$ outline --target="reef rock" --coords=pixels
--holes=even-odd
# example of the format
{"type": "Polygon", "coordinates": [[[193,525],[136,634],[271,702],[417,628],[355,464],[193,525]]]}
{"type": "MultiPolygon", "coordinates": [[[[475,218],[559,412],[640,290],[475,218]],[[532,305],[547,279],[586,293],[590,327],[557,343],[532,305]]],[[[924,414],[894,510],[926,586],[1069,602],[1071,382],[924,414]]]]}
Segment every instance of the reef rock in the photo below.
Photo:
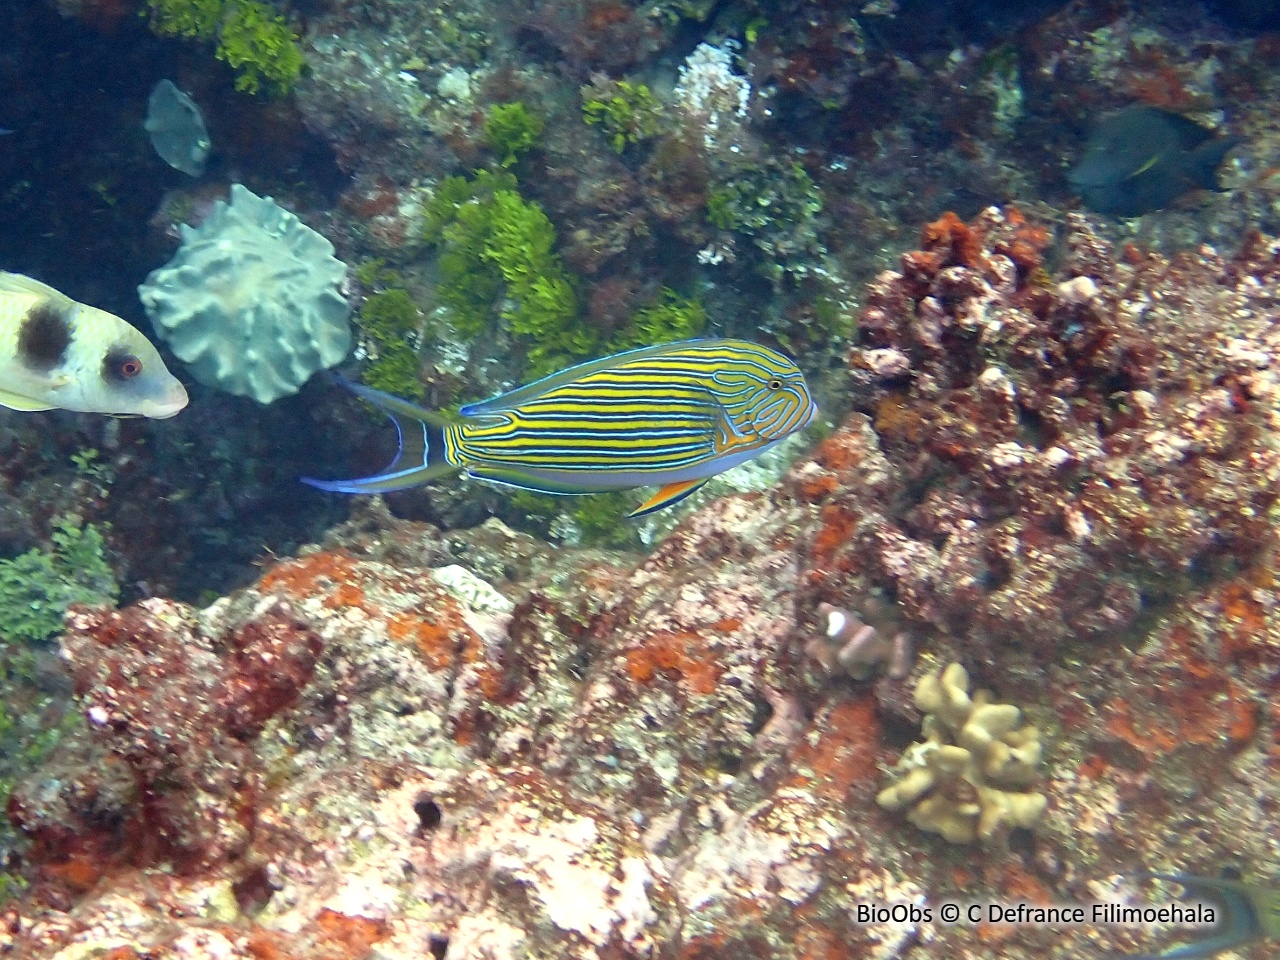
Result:
{"type": "Polygon", "coordinates": [[[85,728],[56,751],[42,771],[14,786],[7,813],[30,841],[17,868],[30,885],[0,926],[0,949],[35,959],[169,954],[243,959],[444,956],[447,960],[522,960],[534,957],[806,960],[999,954],[1012,960],[1159,952],[1146,930],[1119,927],[946,926],[921,914],[859,920],[859,906],[1122,898],[1111,876],[1159,866],[1209,873],[1222,849],[1246,865],[1266,864],[1275,844],[1280,604],[1275,604],[1273,502],[1280,342],[1269,319],[1280,260],[1273,242],[1256,238],[1229,260],[1204,251],[1170,262],[1132,252],[1117,261],[1082,220],[1068,237],[1064,273],[1048,278],[1036,262],[1046,238],[1012,214],[989,210],[975,226],[950,218],[927,232],[925,246],[875,283],[854,354],[855,412],[770,490],[726,496],[685,517],[648,558],[544,544],[491,522],[473,530],[444,532],[367,507],[323,542],[272,565],[256,583],[200,611],[158,600],[111,614],[80,614],[66,644],[83,695],[85,728]],[[1035,833],[960,851],[875,801],[921,711],[958,765],[929,772],[932,787],[903,810],[963,782],[1024,798],[970,825],[996,842],[1013,823],[1036,823],[1035,833]],[[1019,709],[1054,722],[1041,777],[1032,785],[1037,739],[1019,725],[1017,710],[969,697],[961,674],[856,680],[844,670],[810,669],[830,608],[857,612],[886,637],[909,632],[925,663],[964,661],[976,685],[1017,688],[1019,709]],[[150,831],[164,843],[142,848],[131,841],[150,831]]]}

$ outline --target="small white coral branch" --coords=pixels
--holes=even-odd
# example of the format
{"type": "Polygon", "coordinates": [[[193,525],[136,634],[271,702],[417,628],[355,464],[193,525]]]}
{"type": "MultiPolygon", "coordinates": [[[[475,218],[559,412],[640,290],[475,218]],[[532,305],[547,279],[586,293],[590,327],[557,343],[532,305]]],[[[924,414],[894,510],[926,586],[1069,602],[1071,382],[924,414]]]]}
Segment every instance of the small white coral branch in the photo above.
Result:
{"type": "Polygon", "coordinates": [[[913,653],[909,635],[902,630],[889,637],[862,621],[855,614],[823,602],[817,609],[824,622],[825,635],[811,639],[805,650],[829,673],[845,673],[856,679],[864,680],[883,667],[891,678],[901,679],[910,672],[913,653]]]}

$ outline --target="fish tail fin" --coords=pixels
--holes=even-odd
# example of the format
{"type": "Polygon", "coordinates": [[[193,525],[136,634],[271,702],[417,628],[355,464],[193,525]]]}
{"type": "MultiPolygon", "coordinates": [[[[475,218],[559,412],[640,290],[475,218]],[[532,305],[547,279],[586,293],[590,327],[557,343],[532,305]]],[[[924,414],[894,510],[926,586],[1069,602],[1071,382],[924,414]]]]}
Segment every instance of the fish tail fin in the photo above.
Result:
{"type": "Polygon", "coordinates": [[[338,381],[370,404],[384,411],[391,419],[397,430],[398,445],[395,457],[382,472],[371,476],[344,480],[325,480],[303,477],[302,482],[324,491],[357,494],[378,494],[409,488],[448,474],[458,469],[445,457],[444,432],[450,423],[437,414],[397,397],[338,377],[338,381]]]}
{"type": "Polygon", "coordinates": [[[1204,189],[1215,190],[1221,189],[1217,177],[1217,170],[1229,151],[1244,142],[1243,138],[1231,136],[1211,139],[1197,147],[1191,154],[1190,180],[1194,186],[1204,189]]]}
{"type": "Polygon", "coordinates": [[[1125,960],[1206,960],[1221,952],[1250,942],[1262,934],[1257,910],[1250,895],[1253,887],[1228,874],[1221,878],[1216,878],[1180,873],[1167,874],[1152,872],[1141,872],[1134,875],[1138,881],[1156,880],[1181,885],[1186,893],[1180,899],[1186,900],[1195,897],[1206,897],[1217,902],[1223,913],[1210,935],[1157,954],[1127,955],[1125,960]]]}

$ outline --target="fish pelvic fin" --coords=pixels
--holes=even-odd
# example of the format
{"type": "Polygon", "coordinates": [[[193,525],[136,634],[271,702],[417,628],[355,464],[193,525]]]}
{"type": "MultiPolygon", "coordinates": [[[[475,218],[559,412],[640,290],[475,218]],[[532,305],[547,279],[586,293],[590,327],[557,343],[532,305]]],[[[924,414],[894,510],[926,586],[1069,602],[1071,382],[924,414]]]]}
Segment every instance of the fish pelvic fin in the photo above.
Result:
{"type": "Polygon", "coordinates": [[[698,478],[696,479],[674,482],[663,486],[628,515],[631,518],[639,518],[666,508],[672,506],[690,496],[706,483],[708,478],[698,478]]]}
{"type": "Polygon", "coordinates": [[[458,466],[448,461],[445,453],[444,430],[451,424],[441,416],[402,399],[339,377],[339,381],[355,394],[386,413],[395,425],[398,439],[397,453],[389,465],[380,473],[367,477],[342,480],[325,480],[303,477],[302,482],[324,491],[355,494],[379,494],[410,488],[456,471],[458,466]]]}

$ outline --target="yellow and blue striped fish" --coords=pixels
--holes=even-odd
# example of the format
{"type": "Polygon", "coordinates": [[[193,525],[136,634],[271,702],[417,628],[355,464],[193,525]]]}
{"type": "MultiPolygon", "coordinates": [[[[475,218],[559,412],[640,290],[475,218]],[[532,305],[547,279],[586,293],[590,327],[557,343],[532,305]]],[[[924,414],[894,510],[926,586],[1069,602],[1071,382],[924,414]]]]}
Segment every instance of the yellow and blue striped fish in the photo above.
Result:
{"type": "Polygon", "coordinates": [[[639,516],[667,507],[690,495],[712,476],[755,457],[808,424],[817,411],[802,373],[790,359],[767,347],[741,340],[705,339],[650,346],[582,364],[494,398],[460,408],[460,422],[450,422],[411,403],[364,386],[347,384],[355,393],[389,413],[399,432],[399,453],[385,472],[362,479],[327,481],[304,478],[304,482],[324,490],[349,493],[382,493],[411,487],[460,469],[472,478],[550,494],[583,494],[653,485],[661,488],[630,515],[639,516]]]}

